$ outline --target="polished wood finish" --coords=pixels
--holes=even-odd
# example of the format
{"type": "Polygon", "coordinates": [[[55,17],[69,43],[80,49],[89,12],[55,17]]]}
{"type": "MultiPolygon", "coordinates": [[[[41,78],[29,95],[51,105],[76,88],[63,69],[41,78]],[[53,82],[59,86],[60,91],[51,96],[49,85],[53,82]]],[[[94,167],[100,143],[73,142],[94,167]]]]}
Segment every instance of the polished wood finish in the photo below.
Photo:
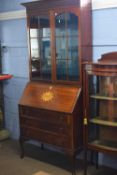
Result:
{"type": "Polygon", "coordinates": [[[31,83],[28,83],[21,98],[19,103],[20,123],[20,141],[22,152],[21,151],[21,156],[22,158],[24,154],[23,147],[23,142],[28,139],[33,139],[41,141],[42,143],[46,143],[60,147],[70,156],[72,157],[73,161],[74,161],[76,153],[78,153],[82,148],[82,130],[83,132],[82,123],[82,108],[80,108],[82,100],[81,88],[73,87],[71,86],[55,85],[43,83],[29,82],[31,83]]]}
{"type": "Polygon", "coordinates": [[[92,59],[92,13],[91,11],[92,7],[91,0],[81,0],[80,3],[81,19],[81,58],[82,62],[87,61],[91,61],[92,59]]]}
{"type": "Polygon", "coordinates": [[[98,63],[104,64],[102,63],[109,64],[115,64],[117,61],[116,57],[117,59],[117,52],[110,52],[112,53],[107,53],[102,55],[101,59],[98,60],[98,63]]]}
{"type": "MultiPolygon", "coordinates": [[[[19,103],[20,129],[20,134],[21,156],[22,158],[24,155],[23,144],[25,140],[29,139],[33,139],[38,140],[42,143],[46,143],[57,146],[61,148],[71,157],[73,169],[72,174],[75,174],[75,157],[78,152],[83,149],[83,124],[82,117],[83,113],[82,92],[82,68],[81,63],[84,61],[92,61],[92,45],[91,6],[91,0],[42,0],[21,4],[26,7],[27,17],[27,24],[29,44],[29,53],[30,57],[29,61],[30,73],[30,78],[31,82],[28,83],[26,87],[19,103]],[[33,16],[37,16],[38,21],[40,16],[49,19],[50,27],[47,26],[50,30],[50,48],[51,53],[49,59],[51,63],[51,78],[46,80],[37,78],[37,83],[33,78],[32,73],[31,46],[30,21],[33,16]],[[78,77],[76,76],[74,81],[71,77],[69,79],[69,70],[66,71],[67,76],[66,80],[57,78],[57,62],[59,59],[59,57],[57,61],[56,44],[56,34],[55,36],[56,24],[55,19],[56,15],[66,13],[65,22],[65,32],[70,24],[68,17],[72,19],[68,13],[68,12],[75,16],[75,21],[77,16],[78,25],[74,26],[74,34],[71,32],[71,28],[69,28],[69,32],[65,35],[67,39],[66,44],[64,51],[68,50],[67,51],[67,56],[62,58],[67,62],[67,67],[74,59],[78,60],[78,67],[77,63],[75,68],[77,73],[78,70],[78,77]],[[74,42],[73,47],[71,42],[78,38],[78,45],[74,42]],[[69,56],[69,51],[72,56],[69,56]],[[76,55],[78,50],[78,56],[76,55]],[[73,35],[74,38],[70,37],[73,35]],[[75,30],[78,29],[78,32],[75,30]]],[[[32,29],[38,29],[37,23],[32,25],[32,29]]],[[[36,38],[39,43],[40,36],[36,37],[36,38]]],[[[74,67],[71,68],[70,71],[74,71],[74,67]]],[[[59,67],[60,72],[63,67],[59,67]]],[[[58,36],[58,37],[62,38],[62,35],[58,36]]],[[[37,71],[37,75],[41,72],[37,71]]],[[[62,30],[64,27],[62,24],[62,30]]],[[[39,60],[38,55],[37,59],[39,60]]],[[[46,23],[44,27],[46,27],[46,23]]]]}
{"type": "Polygon", "coordinates": [[[80,94],[81,94],[81,88],[65,86],[61,85],[54,85],[47,83],[48,84],[44,83],[29,82],[26,87],[24,91],[23,95],[20,101],[20,103],[26,106],[37,107],[35,108],[51,110],[56,111],[70,113],[72,113],[76,104],[80,94]],[[47,102],[43,98],[43,94],[45,93],[50,93],[50,100],[48,96],[47,99],[48,97],[47,102]],[[51,99],[51,95],[52,93],[52,97],[51,99]]]}
{"type": "Polygon", "coordinates": [[[26,6],[27,12],[28,17],[40,14],[41,15],[48,15],[49,11],[54,8],[78,7],[80,9],[81,15],[81,31],[82,29],[81,38],[81,43],[80,45],[81,49],[81,53],[82,61],[87,61],[92,60],[92,24],[92,15],[91,10],[92,6],[91,4],[91,0],[71,0],[44,0],[40,1],[39,3],[39,1],[27,3],[23,3],[22,5],[26,6]]]}
{"type": "MultiPolygon", "coordinates": [[[[30,18],[34,16],[45,16],[49,17],[50,16],[51,23],[50,26],[53,31],[54,25],[54,20],[52,16],[52,11],[64,12],[67,11],[75,13],[79,18],[79,33],[78,38],[79,36],[78,43],[78,48],[80,71],[80,79],[77,81],[71,81],[73,82],[67,81],[58,81],[58,83],[62,83],[73,84],[77,83],[80,87],[82,83],[82,69],[81,62],[87,61],[91,61],[92,59],[92,17],[91,8],[92,8],[91,4],[91,0],[66,0],[49,0],[49,2],[48,4],[48,0],[41,0],[43,1],[38,1],[27,3],[23,3],[22,6],[23,4],[26,8],[27,16],[27,22],[28,34],[29,36],[30,22],[30,18]]],[[[56,82],[55,73],[56,75],[56,69],[55,50],[55,39],[53,34],[52,33],[51,40],[51,48],[52,54],[51,52],[52,59],[52,63],[51,61],[52,67],[52,82],[56,82]]],[[[29,44],[30,65],[30,79],[32,79],[31,70],[31,49],[29,44]]],[[[29,38],[29,42],[30,44],[30,40],[29,38]]]]}
{"type": "Polygon", "coordinates": [[[80,102],[81,94],[81,89],[79,88],[70,87],[59,85],[53,85],[52,89],[49,89],[51,85],[47,84],[39,83],[32,82],[27,85],[27,86],[21,99],[19,105],[20,114],[21,134],[21,138],[27,136],[27,133],[29,138],[31,137],[47,143],[53,144],[67,148],[70,152],[72,155],[76,151],[82,147],[82,136],[81,119],[80,115],[82,115],[82,111],[77,109],[79,104],[78,100],[78,98],[80,102]],[[46,92],[50,92],[54,94],[53,98],[47,101],[45,101],[42,97],[44,92],[45,94],[46,92]],[[37,134],[34,130],[38,130],[37,134]],[[40,91],[38,90],[36,89],[40,89],[40,91]],[[23,134],[22,130],[24,130],[23,134]],[[80,129],[80,133],[78,132],[80,129]],[[76,121],[78,122],[73,122],[76,121]],[[28,133],[29,130],[29,135],[28,133]],[[31,135],[32,132],[32,137],[31,135]]]}
{"type": "MultiPolygon", "coordinates": [[[[80,13],[80,9],[78,7],[72,6],[74,7],[70,6],[66,6],[65,8],[61,7],[57,8],[55,8],[52,10],[50,10],[50,22],[51,26],[50,27],[52,32],[51,33],[51,42],[52,58],[52,66],[53,64],[52,69],[53,67],[52,73],[52,77],[53,75],[52,79],[53,83],[71,84],[78,84],[76,85],[81,86],[82,82],[82,69],[81,71],[82,66],[80,66],[81,64],[81,30],[80,13]],[[80,76],[79,80],[74,81],[66,80],[68,81],[62,80],[57,80],[56,73],[57,68],[56,61],[57,63],[56,56],[56,48],[55,44],[56,40],[55,31],[56,27],[55,26],[55,13],[59,14],[64,13],[68,13],[66,12],[75,14],[78,18],[79,23],[78,26],[79,33],[78,36],[75,37],[78,38],[78,42],[79,42],[78,46],[79,58],[78,56],[79,66],[76,68],[79,69],[80,76]]],[[[72,39],[74,39],[73,37],[72,39]]],[[[67,44],[68,46],[68,43],[67,44]]]]}
{"type": "Polygon", "coordinates": [[[68,0],[49,0],[49,3],[48,0],[43,0],[41,1],[37,1],[28,3],[24,3],[21,5],[24,5],[26,7],[28,16],[41,15],[49,15],[49,11],[53,9],[54,8],[63,8],[75,6],[75,7],[79,7],[80,5],[79,1],[77,0],[72,0],[74,1],[68,0]]]}
{"type": "Polygon", "coordinates": [[[102,55],[101,59],[100,59],[96,62],[85,63],[83,66],[84,68],[83,74],[84,80],[84,106],[85,110],[84,117],[84,148],[85,152],[84,156],[85,162],[84,174],[86,175],[87,173],[87,150],[91,150],[98,153],[99,152],[106,153],[112,155],[117,155],[117,123],[117,116],[116,118],[117,110],[117,97],[116,99],[117,91],[116,83],[117,79],[117,52],[111,52],[113,53],[109,53],[102,55]],[[92,135],[90,131],[91,129],[91,124],[93,127],[94,135],[94,137],[92,132],[92,135]],[[94,79],[91,77],[95,77],[94,79]],[[92,104],[91,108],[90,104],[92,104]]]}

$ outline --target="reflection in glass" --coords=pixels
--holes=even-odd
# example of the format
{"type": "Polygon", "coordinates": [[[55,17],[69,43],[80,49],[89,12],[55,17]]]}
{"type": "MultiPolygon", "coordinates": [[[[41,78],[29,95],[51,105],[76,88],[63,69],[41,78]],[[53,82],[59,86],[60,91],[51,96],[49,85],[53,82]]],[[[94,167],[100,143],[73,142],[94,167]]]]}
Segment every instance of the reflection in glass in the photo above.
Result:
{"type": "Polygon", "coordinates": [[[37,38],[38,36],[38,29],[30,29],[30,37],[33,38],[37,38]]]}
{"type": "Polygon", "coordinates": [[[37,16],[33,16],[35,17],[31,17],[30,20],[30,30],[33,29],[38,29],[39,23],[39,17],[37,16]]]}
{"type": "Polygon", "coordinates": [[[35,39],[31,39],[31,53],[32,59],[39,58],[39,43],[37,38],[35,39]]]}
{"type": "Polygon", "coordinates": [[[76,37],[71,37],[69,38],[68,39],[68,56],[69,58],[74,60],[75,59],[77,58],[78,61],[78,38],[76,37]]]}
{"type": "Polygon", "coordinates": [[[69,57],[68,65],[68,75],[70,76],[68,76],[70,80],[72,80],[77,81],[79,78],[79,71],[78,67],[79,69],[78,60],[78,39],[75,37],[72,37],[68,38],[68,59],[69,57]]]}
{"type": "Polygon", "coordinates": [[[72,35],[74,36],[75,35],[79,36],[78,35],[78,17],[76,15],[69,13],[70,14],[66,14],[67,18],[67,33],[69,36],[72,35]]]}
{"type": "Polygon", "coordinates": [[[32,68],[32,78],[35,79],[43,80],[44,79],[50,80],[51,78],[51,61],[50,56],[51,58],[50,51],[50,27],[49,18],[47,17],[31,17],[30,24],[30,34],[31,50],[32,68]]]}
{"type": "Polygon", "coordinates": [[[78,54],[78,16],[72,13],[62,13],[58,15],[56,13],[55,18],[55,24],[56,30],[55,28],[56,40],[56,51],[57,69],[57,79],[60,80],[74,81],[78,81],[79,77],[79,73],[78,54]]]}
{"type": "Polygon", "coordinates": [[[41,64],[40,62],[41,66],[41,75],[43,79],[50,78],[51,78],[51,62],[50,47],[50,41],[46,40],[47,39],[42,38],[40,42],[41,47],[40,50],[40,55],[42,59],[41,60],[41,64]]]}
{"type": "Polygon", "coordinates": [[[75,80],[73,81],[77,81],[79,77],[77,76],[79,76],[78,67],[78,59],[77,58],[75,59],[69,60],[68,63],[68,79],[72,81],[75,80]]]}
{"type": "Polygon", "coordinates": [[[55,28],[56,30],[55,29],[56,35],[57,36],[65,36],[66,35],[65,26],[66,23],[65,18],[65,13],[63,13],[61,14],[57,16],[56,15],[55,22],[55,28]]]}
{"type": "Polygon", "coordinates": [[[56,64],[58,65],[56,65],[57,69],[57,79],[60,80],[66,80],[67,78],[67,74],[66,70],[67,70],[66,64],[66,60],[64,59],[65,60],[59,59],[61,60],[57,60],[56,64]]]}
{"type": "Polygon", "coordinates": [[[45,60],[41,62],[42,68],[41,75],[43,79],[50,79],[51,77],[51,67],[50,60],[45,60]]]}
{"type": "Polygon", "coordinates": [[[66,39],[67,41],[66,37],[64,37],[60,38],[62,37],[56,39],[56,59],[66,59],[67,56],[66,43],[67,45],[66,41],[67,43],[66,39]]]}
{"type": "MultiPolygon", "coordinates": [[[[55,33],[56,39],[55,37],[56,51],[55,55],[56,57],[56,78],[59,80],[74,81],[78,81],[79,79],[79,67],[78,40],[78,16],[72,13],[64,12],[66,13],[61,13],[59,14],[55,13],[55,33]]],[[[32,76],[33,78],[42,79],[51,79],[51,62],[50,41],[50,22],[49,17],[41,17],[35,16],[37,17],[31,17],[30,24],[30,35],[31,49],[32,69],[32,76]]]]}

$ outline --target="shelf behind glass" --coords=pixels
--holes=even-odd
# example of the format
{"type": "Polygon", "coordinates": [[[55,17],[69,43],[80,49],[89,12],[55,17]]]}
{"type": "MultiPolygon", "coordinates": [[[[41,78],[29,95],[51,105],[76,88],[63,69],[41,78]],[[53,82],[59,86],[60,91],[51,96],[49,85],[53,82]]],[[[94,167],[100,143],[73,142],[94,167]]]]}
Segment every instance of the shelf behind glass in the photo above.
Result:
{"type": "Polygon", "coordinates": [[[106,141],[97,140],[93,140],[95,141],[89,143],[90,145],[97,146],[103,149],[110,150],[111,148],[111,151],[117,151],[117,142],[108,141],[104,140],[106,141]]]}
{"type": "Polygon", "coordinates": [[[117,127],[117,119],[116,119],[113,121],[109,121],[107,117],[96,117],[92,119],[91,118],[90,122],[95,124],[108,126],[117,127]]]}
{"type": "Polygon", "coordinates": [[[90,95],[90,98],[104,100],[112,100],[117,101],[117,97],[112,96],[114,97],[109,96],[105,96],[98,94],[94,95],[90,95]]]}

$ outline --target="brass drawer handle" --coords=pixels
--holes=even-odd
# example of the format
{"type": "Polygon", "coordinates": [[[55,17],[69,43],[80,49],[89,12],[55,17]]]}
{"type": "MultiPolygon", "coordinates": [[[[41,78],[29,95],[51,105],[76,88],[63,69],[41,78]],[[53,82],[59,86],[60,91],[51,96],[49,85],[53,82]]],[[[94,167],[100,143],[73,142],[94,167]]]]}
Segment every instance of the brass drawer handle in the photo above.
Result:
{"type": "Polygon", "coordinates": [[[84,118],[84,123],[83,121],[84,125],[86,125],[88,124],[87,118],[84,118]]]}

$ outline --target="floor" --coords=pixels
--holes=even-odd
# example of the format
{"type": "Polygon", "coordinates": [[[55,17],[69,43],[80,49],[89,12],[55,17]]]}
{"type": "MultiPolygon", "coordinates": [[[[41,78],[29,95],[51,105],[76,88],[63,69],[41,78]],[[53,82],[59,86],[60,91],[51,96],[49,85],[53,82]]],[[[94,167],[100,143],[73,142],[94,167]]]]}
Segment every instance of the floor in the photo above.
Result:
{"type": "MultiPolygon", "coordinates": [[[[9,140],[5,140],[7,141],[2,141],[0,144],[0,175],[71,175],[70,168],[71,170],[70,162],[66,156],[60,153],[58,153],[54,151],[48,151],[47,149],[41,150],[36,146],[29,144],[25,144],[25,156],[22,160],[20,157],[20,151],[19,144],[17,141],[9,140]]],[[[104,167],[100,167],[97,169],[93,166],[89,166],[88,169],[88,175],[117,175],[117,170],[115,170],[108,168],[104,167]]],[[[79,175],[83,175],[83,165],[81,160],[77,160],[77,164],[76,165],[77,169],[76,174],[79,175]]]]}

